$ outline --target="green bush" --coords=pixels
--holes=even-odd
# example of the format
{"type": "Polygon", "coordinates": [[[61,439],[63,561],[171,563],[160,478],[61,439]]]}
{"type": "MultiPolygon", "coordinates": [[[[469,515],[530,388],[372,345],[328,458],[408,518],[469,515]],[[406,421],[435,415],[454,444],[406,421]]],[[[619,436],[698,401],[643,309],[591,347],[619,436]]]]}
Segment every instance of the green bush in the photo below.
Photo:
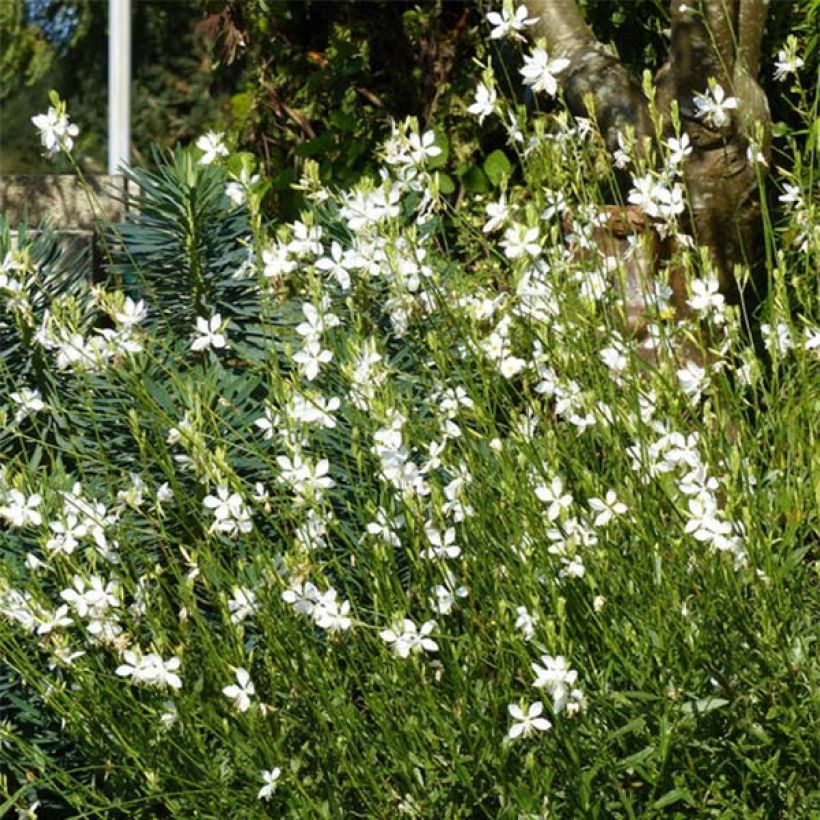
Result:
{"type": "Polygon", "coordinates": [[[784,215],[767,223],[769,296],[762,308],[766,357],[758,360],[748,343],[740,311],[719,299],[708,255],[679,241],[673,263],[689,270],[693,318],[674,322],[661,278],[646,284],[647,336],[633,339],[624,331],[623,259],[602,258],[590,245],[607,181],[601,135],[561,111],[543,115],[499,98],[488,122],[510,136],[502,155],[460,157],[467,170],[444,176],[454,150],[442,136],[408,121],[395,125],[378,158],[381,172],[350,187],[327,187],[317,163],[306,162],[298,184],[307,206],[296,222],[267,223],[260,208],[267,184],[246,154],[223,157],[216,140],[156,156],[156,169],[132,172],[140,192],[128,222],[109,236],[111,282],[92,289],[60,253],[0,231],[0,694],[0,813],[40,802],[57,816],[291,817],[811,817],[818,811],[816,461],[812,430],[820,404],[816,272],[820,248],[809,151],[775,176],[784,215]],[[486,178],[476,190],[463,179],[471,168],[486,178]],[[564,208],[573,214],[573,238],[561,227],[564,208]]]}

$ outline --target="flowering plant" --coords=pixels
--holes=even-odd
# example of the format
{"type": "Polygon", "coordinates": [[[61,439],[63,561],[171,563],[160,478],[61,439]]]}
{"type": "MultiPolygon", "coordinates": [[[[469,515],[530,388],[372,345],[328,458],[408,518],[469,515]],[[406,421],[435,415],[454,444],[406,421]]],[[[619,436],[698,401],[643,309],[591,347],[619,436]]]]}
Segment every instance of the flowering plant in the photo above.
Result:
{"type": "MultiPolygon", "coordinates": [[[[237,198],[237,173],[213,143],[156,157],[157,171],[133,170],[141,198],[116,236],[120,249],[108,265],[134,289],[92,287],[41,240],[0,230],[0,655],[3,659],[0,748],[4,788],[102,816],[130,804],[171,816],[382,814],[387,806],[418,816],[445,816],[456,806],[473,815],[520,816],[549,804],[566,817],[649,812],[684,801],[701,813],[727,812],[776,814],[811,798],[811,618],[816,498],[811,480],[819,306],[808,263],[820,253],[813,203],[798,164],[783,184],[784,225],[767,227],[772,246],[763,361],[745,342],[742,313],[716,290],[713,261],[684,236],[686,135],[660,143],[657,167],[632,154],[630,199],[676,242],[672,263],[692,273],[685,299],[691,313],[675,318],[666,281],[650,269],[630,293],[626,266],[641,254],[638,235],[619,254],[599,238],[607,215],[598,181],[604,142],[592,123],[558,113],[535,115],[486,92],[471,115],[510,123],[515,168],[499,175],[496,194],[461,192],[458,209],[441,187],[442,140],[412,120],[395,124],[382,150],[380,174],[341,191],[320,185],[309,163],[300,183],[312,203],[291,223],[262,219],[249,168],[237,198]],[[633,333],[623,321],[631,300],[640,300],[646,327],[633,333]]],[[[531,56],[527,78],[545,86],[559,67],[531,56]]],[[[514,10],[497,21],[513,34],[528,21],[514,10]]]]}

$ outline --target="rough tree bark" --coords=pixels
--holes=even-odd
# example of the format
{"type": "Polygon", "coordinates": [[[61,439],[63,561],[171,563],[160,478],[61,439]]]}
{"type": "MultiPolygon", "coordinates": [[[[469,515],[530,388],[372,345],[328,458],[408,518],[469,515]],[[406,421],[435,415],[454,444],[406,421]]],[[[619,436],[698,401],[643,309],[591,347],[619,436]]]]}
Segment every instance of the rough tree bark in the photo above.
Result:
{"type": "MultiPolygon", "coordinates": [[[[668,59],[655,76],[656,105],[669,129],[671,105],[676,100],[684,130],[688,133],[694,150],[685,163],[685,179],[693,214],[688,228],[698,243],[708,247],[718,272],[722,293],[733,302],[740,296],[733,272],[735,264],[753,265],[760,252],[761,212],[756,169],[747,157],[748,137],[759,122],[762,127],[762,151],[768,155],[770,118],[766,96],[756,81],[768,0],[671,0],[671,44],[668,59]],[[740,102],[729,124],[718,130],[697,118],[693,95],[706,92],[711,77],[740,102]]],[[[539,19],[530,31],[535,38],[543,38],[551,58],[564,57],[571,64],[558,78],[572,112],[587,116],[586,100],[590,95],[597,120],[610,151],[618,149],[617,134],[630,126],[638,139],[654,137],[648,103],[636,78],[614,57],[606,52],[585,22],[574,0],[525,0],[531,16],[539,19]]]]}

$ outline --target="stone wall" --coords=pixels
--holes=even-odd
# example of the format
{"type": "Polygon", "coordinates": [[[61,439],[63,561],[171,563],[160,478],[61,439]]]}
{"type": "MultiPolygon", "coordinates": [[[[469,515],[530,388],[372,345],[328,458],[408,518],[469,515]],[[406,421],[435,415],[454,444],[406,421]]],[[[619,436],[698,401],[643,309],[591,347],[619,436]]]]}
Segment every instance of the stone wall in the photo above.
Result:
{"type": "Polygon", "coordinates": [[[123,176],[90,175],[85,178],[92,193],[93,207],[86,192],[75,175],[2,175],[0,179],[0,209],[12,227],[24,223],[31,227],[47,221],[53,228],[75,230],[92,230],[97,219],[116,221],[122,220],[123,206],[116,196],[124,193],[126,182],[123,176]]]}

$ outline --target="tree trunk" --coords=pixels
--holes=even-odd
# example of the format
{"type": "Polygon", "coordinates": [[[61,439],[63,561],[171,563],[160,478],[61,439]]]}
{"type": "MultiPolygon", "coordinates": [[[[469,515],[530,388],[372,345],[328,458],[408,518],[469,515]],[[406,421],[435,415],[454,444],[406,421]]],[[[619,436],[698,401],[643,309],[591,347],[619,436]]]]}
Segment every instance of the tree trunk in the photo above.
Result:
{"type": "MultiPolygon", "coordinates": [[[[762,123],[761,149],[768,154],[770,117],[765,95],[755,79],[759,66],[761,40],[766,17],[767,0],[671,0],[671,45],[668,60],[656,75],[656,104],[668,131],[672,102],[677,102],[683,128],[689,135],[694,150],[685,163],[684,175],[692,211],[688,227],[696,242],[709,248],[725,297],[736,302],[739,296],[734,270],[735,265],[753,266],[760,254],[761,214],[756,168],[747,157],[748,137],[756,123],[762,123]],[[697,117],[693,96],[707,92],[709,78],[714,78],[729,96],[734,96],[740,101],[727,126],[716,130],[697,117]]],[[[574,0],[526,0],[530,15],[539,19],[532,30],[536,38],[543,38],[551,57],[566,57],[571,64],[559,77],[569,106],[576,115],[588,115],[584,97],[591,94],[597,122],[611,152],[618,148],[617,135],[631,125],[638,140],[655,137],[647,101],[638,83],[618,60],[605,52],[585,23],[574,0]]]]}

